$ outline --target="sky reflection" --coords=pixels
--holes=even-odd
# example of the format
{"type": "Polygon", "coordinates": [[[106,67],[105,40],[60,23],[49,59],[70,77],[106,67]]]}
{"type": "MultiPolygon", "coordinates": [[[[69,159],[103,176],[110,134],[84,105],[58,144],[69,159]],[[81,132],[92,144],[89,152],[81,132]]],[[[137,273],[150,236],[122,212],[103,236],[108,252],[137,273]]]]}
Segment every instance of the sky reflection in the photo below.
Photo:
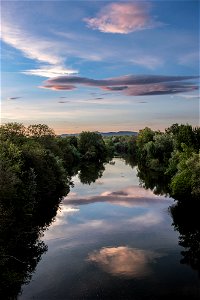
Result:
{"type": "Polygon", "coordinates": [[[157,204],[164,201],[170,204],[171,203],[171,199],[163,196],[160,196],[154,195],[152,191],[143,189],[142,187],[134,186],[130,186],[121,190],[113,191],[115,192],[109,191],[105,191],[100,194],[101,195],[93,196],[89,196],[82,198],[75,193],[72,192],[69,196],[65,197],[63,201],[64,205],[83,205],[90,204],[98,202],[107,202],[115,205],[119,205],[129,207],[143,207],[147,206],[151,204],[157,204]]]}
{"type": "Polygon", "coordinates": [[[96,250],[89,254],[88,261],[95,263],[101,267],[104,271],[110,273],[115,276],[136,277],[141,277],[149,275],[152,271],[150,267],[150,263],[155,259],[160,257],[160,254],[150,251],[146,251],[144,250],[131,248],[127,246],[121,246],[118,247],[103,248],[96,252],[96,250]]]}
{"type": "Polygon", "coordinates": [[[23,287],[23,293],[19,300],[30,300],[34,298],[40,300],[48,300],[85,299],[90,300],[99,299],[146,299],[151,298],[157,300],[163,299],[163,295],[172,296],[175,288],[178,294],[183,295],[182,287],[187,285],[187,290],[192,296],[197,289],[196,280],[191,270],[179,264],[181,248],[178,244],[178,234],[171,225],[172,221],[167,209],[175,200],[161,196],[157,196],[139,186],[136,170],[127,165],[120,159],[116,158],[115,165],[106,165],[103,176],[90,186],[81,184],[76,176],[74,180],[75,186],[64,200],[54,222],[45,233],[43,238],[48,247],[48,251],[38,265],[32,280],[29,285],[23,287]]]}
{"type": "Polygon", "coordinates": [[[165,226],[167,207],[171,204],[173,200],[167,197],[154,195],[151,190],[146,190],[139,186],[139,182],[136,169],[124,164],[123,159],[115,158],[113,164],[107,164],[103,176],[90,186],[81,184],[77,176],[73,177],[74,187],[68,195],[63,200],[60,210],[57,215],[50,231],[46,232],[45,237],[46,241],[50,240],[53,243],[54,238],[66,239],[65,247],[67,247],[69,241],[72,246],[72,239],[76,239],[75,244],[83,245],[86,240],[93,243],[101,237],[102,239],[106,236],[112,236],[113,233],[117,234],[121,231],[128,232],[138,231],[143,232],[145,226],[147,231],[154,226],[155,233],[158,229],[156,225],[161,227],[165,226]]]}

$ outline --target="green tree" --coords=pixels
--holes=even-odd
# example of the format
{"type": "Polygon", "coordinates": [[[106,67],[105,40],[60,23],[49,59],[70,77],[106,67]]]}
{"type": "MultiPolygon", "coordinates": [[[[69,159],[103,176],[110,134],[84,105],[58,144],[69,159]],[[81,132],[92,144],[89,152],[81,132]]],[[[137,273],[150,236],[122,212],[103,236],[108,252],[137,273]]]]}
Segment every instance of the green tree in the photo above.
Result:
{"type": "Polygon", "coordinates": [[[8,140],[6,141],[1,141],[0,154],[0,198],[3,200],[7,199],[8,200],[13,197],[16,197],[17,193],[17,187],[21,182],[20,175],[21,177],[22,166],[23,162],[22,161],[22,155],[21,151],[18,146],[17,146],[8,140]]]}
{"type": "Polygon", "coordinates": [[[81,155],[84,160],[93,161],[99,161],[105,159],[107,154],[105,143],[101,135],[102,134],[100,134],[96,132],[92,132],[84,131],[79,135],[78,144],[78,148],[81,155]]]}
{"type": "Polygon", "coordinates": [[[66,137],[62,138],[57,138],[57,144],[60,150],[60,152],[59,156],[62,160],[65,168],[70,175],[72,175],[74,167],[80,163],[80,154],[77,147],[77,140],[76,136],[75,139],[66,137]]]}
{"type": "MultiPolygon", "coordinates": [[[[145,127],[144,129],[139,131],[139,133],[137,137],[136,143],[137,149],[137,154],[138,164],[142,164],[145,165],[147,160],[146,161],[147,155],[146,143],[153,142],[153,138],[155,134],[155,132],[150,129],[151,128],[145,127]]],[[[148,146],[151,147],[152,145],[148,146]]]]}
{"type": "Polygon", "coordinates": [[[169,162],[170,157],[171,159],[171,154],[173,151],[174,147],[174,143],[173,138],[168,134],[158,133],[154,135],[153,140],[145,144],[144,149],[146,153],[146,166],[151,169],[157,171],[165,172],[169,162]]]}
{"type": "Polygon", "coordinates": [[[0,126],[0,142],[8,140],[16,144],[20,144],[24,142],[26,138],[27,132],[26,128],[23,124],[15,122],[11,123],[7,123],[3,125],[0,126]]]}
{"type": "Polygon", "coordinates": [[[195,145],[195,133],[191,125],[187,124],[183,124],[177,125],[179,124],[174,124],[167,129],[166,128],[166,133],[170,134],[172,135],[175,142],[175,145],[176,149],[181,150],[182,148],[182,143],[183,143],[189,147],[196,148],[195,145]]]}
{"type": "Polygon", "coordinates": [[[49,127],[48,125],[44,124],[36,124],[28,126],[27,131],[28,135],[31,136],[35,137],[36,138],[45,137],[49,136],[50,137],[54,137],[55,135],[55,134],[54,130],[49,127]]]}
{"type": "Polygon", "coordinates": [[[172,178],[170,186],[172,191],[172,195],[173,195],[178,199],[182,200],[181,199],[186,196],[190,196],[194,198],[199,198],[200,196],[200,175],[199,177],[200,171],[200,153],[196,154],[197,153],[192,153],[191,156],[188,155],[189,151],[186,154],[187,148],[184,153],[179,155],[179,161],[177,167],[177,172],[172,178]]]}

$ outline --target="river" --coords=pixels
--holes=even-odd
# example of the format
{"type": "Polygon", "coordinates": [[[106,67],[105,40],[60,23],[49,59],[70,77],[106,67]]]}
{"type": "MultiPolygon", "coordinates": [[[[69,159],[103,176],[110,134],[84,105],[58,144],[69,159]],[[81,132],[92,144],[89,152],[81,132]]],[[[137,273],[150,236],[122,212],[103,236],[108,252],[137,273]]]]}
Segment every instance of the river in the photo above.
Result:
{"type": "Polygon", "coordinates": [[[168,209],[174,203],[174,199],[164,196],[155,195],[151,190],[147,190],[140,186],[136,167],[133,168],[125,163],[123,159],[115,158],[111,164],[106,164],[102,177],[98,178],[94,183],[84,184],[79,181],[80,173],[72,178],[74,185],[70,192],[63,200],[54,221],[44,234],[42,239],[48,247],[48,251],[42,256],[30,283],[22,287],[22,295],[17,298],[23,300],[38,299],[36,300],[107,299],[141,300],[146,299],[167,299],[174,297],[178,299],[199,299],[200,293],[200,285],[197,271],[195,271],[189,266],[180,262],[184,248],[179,245],[179,232],[174,229],[172,217],[168,209]]]}

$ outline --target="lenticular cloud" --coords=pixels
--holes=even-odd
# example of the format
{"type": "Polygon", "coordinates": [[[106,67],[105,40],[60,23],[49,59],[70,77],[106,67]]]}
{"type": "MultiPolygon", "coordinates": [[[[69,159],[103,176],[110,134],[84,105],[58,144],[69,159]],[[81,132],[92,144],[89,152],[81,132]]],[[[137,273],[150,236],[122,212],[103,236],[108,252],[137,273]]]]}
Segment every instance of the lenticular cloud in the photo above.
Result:
{"type": "Polygon", "coordinates": [[[194,76],[172,76],[150,75],[126,75],[126,76],[104,79],[92,79],[83,77],[75,76],[62,76],[54,78],[51,78],[44,82],[43,88],[55,90],[64,90],[69,91],[74,89],[81,85],[84,86],[97,87],[103,90],[110,92],[121,92],[128,96],[156,95],[173,94],[192,91],[198,89],[198,86],[190,81],[187,81],[198,77],[194,76]]]}

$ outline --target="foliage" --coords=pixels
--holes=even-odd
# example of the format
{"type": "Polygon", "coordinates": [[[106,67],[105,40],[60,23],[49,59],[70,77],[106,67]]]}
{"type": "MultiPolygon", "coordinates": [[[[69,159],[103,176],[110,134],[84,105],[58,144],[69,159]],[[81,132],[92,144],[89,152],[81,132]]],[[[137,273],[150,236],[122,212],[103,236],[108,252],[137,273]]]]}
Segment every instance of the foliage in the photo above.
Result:
{"type": "Polygon", "coordinates": [[[19,123],[7,123],[4,125],[0,126],[0,142],[9,140],[9,141],[14,143],[17,144],[21,144],[26,138],[26,132],[27,134],[26,128],[23,124],[19,123]]]}
{"type": "Polygon", "coordinates": [[[34,138],[49,137],[54,137],[55,135],[54,131],[45,124],[36,124],[28,126],[27,131],[27,132],[29,136],[33,136],[34,138]]]}
{"type": "Polygon", "coordinates": [[[181,199],[183,195],[186,195],[194,197],[200,197],[200,183],[199,176],[200,172],[199,159],[200,131],[199,128],[192,128],[192,126],[187,124],[183,125],[174,124],[167,129],[166,129],[165,133],[155,132],[148,128],[140,131],[136,141],[137,147],[137,153],[139,173],[143,174],[152,171],[159,172],[161,177],[166,177],[166,181],[169,181],[170,194],[177,199],[181,199]]]}
{"type": "Polygon", "coordinates": [[[136,137],[134,136],[111,136],[113,137],[108,137],[104,138],[105,143],[107,148],[108,153],[111,154],[108,156],[112,157],[113,155],[118,156],[136,156],[136,137]]]}
{"type": "Polygon", "coordinates": [[[148,166],[147,158],[147,154],[148,148],[150,148],[152,145],[153,144],[149,142],[152,142],[153,140],[153,138],[155,134],[150,128],[147,127],[142,130],[140,130],[138,135],[137,138],[136,142],[137,150],[137,156],[138,164],[146,164],[144,165],[148,166]],[[146,145],[149,143],[150,143],[147,147],[146,145]]]}
{"type": "MultiPolygon", "coordinates": [[[[43,136],[29,135],[27,129],[22,124],[12,123],[0,127],[0,217],[0,266],[1,270],[0,275],[1,286],[0,291],[0,298],[5,299],[15,299],[20,292],[22,284],[26,283],[31,279],[31,274],[34,270],[42,254],[46,251],[47,247],[40,239],[42,232],[45,228],[52,220],[56,213],[61,197],[69,192],[69,186],[70,180],[63,166],[62,160],[51,151],[47,139],[45,145],[43,136]]],[[[55,139],[55,137],[51,137],[51,140],[55,139]]]]}
{"type": "Polygon", "coordinates": [[[96,132],[92,132],[84,131],[79,135],[78,144],[78,148],[80,153],[82,157],[82,159],[89,161],[99,161],[105,159],[107,154],[105,143],[101,135],[102,134],[100,134],[96,132]]]}
{"type": "Polygon", "coordinates": [[[175,147],[177,150],[181,150],[182,148],[182,143],[193,149],[198,151],[200,144],[200,133],[199,128],[195,128],[193,129],[191,125],[187,124],[174,124],[167,129],[166,128],[166,133],[172,135],[175,142],[175,147]]]}
{"type": "Polygon", "coordinates": [[[179,199],[183,199],[181,198],[187,196],[200,197],[200,153],[196,154],[197,153],[192,153],[191,156],[181,155],[179,157],[179,161],[177,167],[178,171],[177,172],[172,178],[172,180],[170,186],[172,191],[172,195],[176,195],[179,199]]]}
{"type": "Polygon", "coordinates": [[[22,161],[21,152],[18,146],[7,140],[8,141],[1,141],[0,154],[0,198],[3,199],[8,199],[11,197],[15,197],[17,192],[17,186],[21,183],[20,176],[22,161]]]}

